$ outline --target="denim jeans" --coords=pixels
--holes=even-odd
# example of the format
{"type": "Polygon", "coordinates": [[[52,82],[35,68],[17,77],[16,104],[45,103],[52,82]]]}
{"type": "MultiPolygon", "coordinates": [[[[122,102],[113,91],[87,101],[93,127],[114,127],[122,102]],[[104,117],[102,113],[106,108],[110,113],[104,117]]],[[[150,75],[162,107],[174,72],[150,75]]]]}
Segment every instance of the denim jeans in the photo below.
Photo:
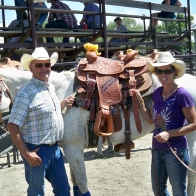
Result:
{"type": "MultiPolygon", "coordinates": [[[[52,21],[46,24],[45,27],[46,28],[57,28],[70,29],[70,28],[64,21],[60,20],[54,20],[56,21],[52,21]]],[[[54,43],[54,38],[52,37],[46,37],[47,44],[48,43],[54,43]]],[[[65,42],[69,43],[69,38],[65,37],[63,38],[63,42],[67,43],[65,42]]]]}
{"type": "Polygon", "coordinates": [[[44,178],[46,178],[51,184],[53,188],[53,192],[55,196],[70,196],[70,187],[68,183],[68,180],[66,172],[64,165],[63,155],[57,143],[55,145],[51,147],[47,145],[40,145],[26,144],[29,150],[31,151],[37,148],[40,148],[37,152],[38,156],[41,158],[42,162],[43,163],[39,166],[30,166],[28,162],[23,158],[25,169],[25,177],[27,182],[29,186],[28,185],[27,195],[30,196],[44,196],[44,178]]]}
{"type": "MultiPolygon", "coordinates": [[[[42,12],[44,13],[40,13],[40,16],[36,24],[38,24],[39,26],[43,26],[42,25],[45,21],[48,15],[48,13],[46,12],[42,12]]],[[[27,5],[26,1],[22,0],[15,0],[15,6],[27,6],[27,5]]],[[[34,3],[34,7],[39,8],[47,8],[46,4],[44,2],[40,5],[39,3],[34,3]]],[[[17,20],[20,21],[21,19],[21,11],[17,10],[16,9],[17,20]]]]}
{"type": "MultiPolygon", "coordinates": [[[[93,28],[97,29],[101,27],[100,24],[96,23],[95,24],[93,23],[87,23],[87,29],[95,29],[93,28]]],[[[91,39],[88,37],[83,37],[79,38],[80,42],[87,42],[91,39]]],[[[79,29],[83,29],[83,24],[82,24],[78,26],[79,29]]]]}
{"type": "MultiPolygon", "coordinates": [[[[169,178],[170,183],[172,187],[173,196],[187,196],[186,187],[186,180],[187,168],[180,163],[180,162],[173,154],[170,149],[161,149],[153,148],[152,151],[151,173],[152,187],[155,196],[170,196],[169,192],[167,190],[167,179],[169,178]]],[[[189,151],[187,147],[183,148],[179,148],[174,150],[180,159],[187,165],[188,165],[190,160],[189,155],[189,151]]]]}
{"type": "MultiPolygon", "coordinates": [[[[41,11],[40,16],[36,23],[37,24],[41,27],[43,23],[44,23],[48,16],[48,12],[42,12],[41,11]]],[[[34,3],[34,7],[39,8],[47,8],[46,4],[43,2],[41,6],[39,3],[34,3]]]]}

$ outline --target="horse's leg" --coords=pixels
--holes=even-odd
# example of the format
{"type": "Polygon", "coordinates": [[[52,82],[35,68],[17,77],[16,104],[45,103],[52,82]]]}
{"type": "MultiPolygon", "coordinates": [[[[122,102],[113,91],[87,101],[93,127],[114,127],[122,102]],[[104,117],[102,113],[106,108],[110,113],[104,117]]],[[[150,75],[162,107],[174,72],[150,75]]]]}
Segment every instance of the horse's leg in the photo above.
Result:
{"type": "Polygon", "coordinates": [[[194,196],[195,190],[196,178],[196,174],[192,173],[194,172],[188,171],[187,178],[188,176],[188,181],[187,190],[188,196],[194,196]]]}
{"type": "Polygon", "coordinates": [[[103,144],[102,140],[103,142],[102,136],[99,136],[98,140],[97,151],[99,154],[102,154],[102,144],[103,146],[102,142],[103,144]]]}
{"type": "Polygon", "coordinates": [[[88,190],[87,183],[86,171],[84,162],[84,158],[83,149],[81,145],[72,145],[74,144],[70,145],[62,146],[64,153],[69,163],[71,169],[72,175],[72,181],[75,188],[74,189],[76,190],[77,187],[75,186],[78,186],[80,190],[80,191],[75,191],[74,192],[74,196],[90,196],[90,194],[88,190]],[[82,195],[80,192],[81,190],[82,195]]]}
{"type": "Polygon", "coordinates": [[[76,196],[82,196],[82,194],[78,186],[73,172],[70,166],[70,170],[71,180],[73,184],[73,195],[76,196]]]}
{"type": "Polygon", "coordinates": [[[104,154],[106,154],[110,152],[113,152],[114,150],[112,142],[110,137],[111,136],[107,137],[106,141],[107,139],[107,143],[108,147],[104,150],[101,152],[104,154]]]}
{"type": "MultiPolygon", "coordinates": [[[[196,178],[196,174],[191,171],[188,171],[187,175],[188,179],[187,190],[188,196],[195,196],[195,195],[194,192],[195,194],[196,178]]],[[[194,151],[194,145],[192,149],[190,145],[190,160],[189,167],[195,171],[196,171],[196,159],[194,151]]]]}
{"type": "MultiPolygon", "coordinates": [[[[192,170],[196,171],[196,144],[195,140],[196,136],[196,132],[193,132],[189,134],[188,133],[187,138],[189,147],[190,161],[189,166],[192,170]]],[[[187,190],[188,196],[194,196],[196,185],[196,174],[190,171],[188,171],[187,175],[188,179],[187,190]]]]}
{"type": "Polygon", "coordinates": [[[89,137],[87,137],[87,120],[89,117],[89,112],[87,112],[81,108],[77,108],[73,107],[66,111],[66,114],[62,117],[64,117],[64,125],[65,123],[64,131],[64,135],[63,139],[60,143],[60,145],[63,149],[65,155],[73,172],[74,178],[75,179],[73,183],[74,185],[77,184],[82,194],[82,195],[89,196],[90,194],[88,190],[86,172],[84,160],[84,154],[83,152],[85,147],[88,142],[85,140],[89,137]]]}

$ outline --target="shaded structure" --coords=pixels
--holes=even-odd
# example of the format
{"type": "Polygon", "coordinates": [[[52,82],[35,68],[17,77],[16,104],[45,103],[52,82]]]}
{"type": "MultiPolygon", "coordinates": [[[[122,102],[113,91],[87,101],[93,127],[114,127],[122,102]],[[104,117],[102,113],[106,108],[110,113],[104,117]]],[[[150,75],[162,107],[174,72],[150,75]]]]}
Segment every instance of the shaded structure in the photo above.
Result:
{"type": "Polygon", "coordinates": [[[84,50],[83,45],[84,43],[77,42],[77,39],[81,37],[90,37],[89,43],[99,44],[99,50],[103,53],[105,57],[108,57],[108,50],[114,51],[119,50],[119,45],[121,50],[126,50],[127,48],[148,50],[153,49],[158,49],[164,51],[170,50],[175,45],[186,45],[191,55],[191,37],[190,14],[190,0],[187,0],[187,4],[188,8],[184,7],[171,6],[156,4],[148,2],[125,0],[71,0],[77,2],[87,2],[98,3],[100,8],[100,13],[71,10],[42,9],[34,8],[33,2],[31,0],[27,8],[26,7],[6,6],[4,0],[1,0],[1,4],[0,8],[2,9],[3,26],[0,32],[0,36],[4,37],[6,43],[2,44],[0,53],[4,56],[10,56],[13,51],[20,54],[27,52],[31,53],[35,47],[40,46],[47,47],[49,52],[57,51],[60,55],[59,62],[65,61],[67,62],[75,60],[78,55],[84,50]],[[97,29],[49,29],[41,28],[36,30],[35,25],[36,21],[35,14],[41,12],[59,12],[79,14],[89,14],[93,16],[100,14],[102,15],[101,28],[97,29]],[[116,36],[116,31],[108,31],[106,28],[106,16],[114,16],[134,18],[143,20],[144,31],[136,31],[118,32],[118,36],[128,39],[128,42],[124,42],[112,43],[111,47],[108,47],[108,42],[106,38],[116,36]],[[8,29],[5,25],[5,9],[12,10],[18,10],[22,11],[27,10],[30,19],[31,17],[30,26],[28,29],[20,28],[21,29],[16,28],[8,29]],[[167,23],[169,21],[177,22],[179,25],[179,35],[172,35],[168,32],[161,33],[157,33],[156,30],[146,30],[146,20],[158,19],[167,23]],[[149,15],[133,15],[113,13],[107,13],[105,7],[107,5],[111,5],[150,10],[149,11],[149,15]],[[174,12],[184,14],[185,18],[183,19],[169,19],[152,17],[152,12],[154,10],[174,12]],[[75,43],[48,43],[40,42],[39,39],[45,37],[74,37],[75,43]],[[21,36],[18,43],[10,44],[7,40],[14,36],[21,36]],[[66,60],[61,58],[61,53],[65,53],[69,52],[70,56],[66,60]],[[33,43],[23,43],[24,41],[29,35],[32,37],[33,43]],[[180,26],[181,22],[185,23],[185,29],[181,31],[180,26]],[[98,37],[103,37],[103,42],[96,42],[98,37]],[[159,38],[163,39],[163,42],[157,41],[159,38]],[[138,41],[132,41],[133,38],[137,38],[138,41]],[[188,42],[183,41],[188,37],[188,42]],[[168,41],[168,39],[173,39],[173,41],[168,41]]]}

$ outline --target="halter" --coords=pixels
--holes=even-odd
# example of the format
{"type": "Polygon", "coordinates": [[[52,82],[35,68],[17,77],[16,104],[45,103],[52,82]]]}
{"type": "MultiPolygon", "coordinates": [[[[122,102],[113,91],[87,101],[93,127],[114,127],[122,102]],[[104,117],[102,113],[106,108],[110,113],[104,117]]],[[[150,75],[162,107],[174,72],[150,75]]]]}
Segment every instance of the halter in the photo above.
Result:
{"type": "Polygon", "coordinates": [[[1,106],[3,91],[4,88],[5,90],[8,95],[10,99],[11,103],[13,103],[13,100],[10,92],[6,85],[1,76],[0,77],[0,104],[1,106]]]}
{"type": "MultiPolygon", "coordinates": [[[[9,97],[11,102],[9,103],[12,104],[13,102],[13,100],[10,92],[2,78],[0,76],[0,106],[2,103],[3,90],[5,89],[6,92],[9,97]]],[[[7,130],[5,124],[3,122],[1,112],[0,114],[0,126],[3,130],[7,132],[7,130]]]]}

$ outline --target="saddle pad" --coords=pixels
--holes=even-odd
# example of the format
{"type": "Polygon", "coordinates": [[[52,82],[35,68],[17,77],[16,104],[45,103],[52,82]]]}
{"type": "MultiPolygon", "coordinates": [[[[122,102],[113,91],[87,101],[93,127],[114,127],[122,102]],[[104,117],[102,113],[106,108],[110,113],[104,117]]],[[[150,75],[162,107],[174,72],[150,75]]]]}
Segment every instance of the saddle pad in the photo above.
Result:
{"type": "Polygon", "coordinates": [[[114,105],[119,103],[122,99],[122,95],[119,83],[118,74],[110,76],[98,74],[96,77],[97,85],[100,98],[100,103],[99,105],[100,107],[108,109],[108,106],[114,105]]]}
{"type": "Polygon", "coordinates": [[[90,63],[84,59],[80,60],[78,68],[79,71],[92,71],[96,72],[100,74],[109,75],[121,73],[124,69],[124,62],[119,61],[115,60],[107,59],[102,57],[98,57],[96,61],[92,63],[90,63]]]}

